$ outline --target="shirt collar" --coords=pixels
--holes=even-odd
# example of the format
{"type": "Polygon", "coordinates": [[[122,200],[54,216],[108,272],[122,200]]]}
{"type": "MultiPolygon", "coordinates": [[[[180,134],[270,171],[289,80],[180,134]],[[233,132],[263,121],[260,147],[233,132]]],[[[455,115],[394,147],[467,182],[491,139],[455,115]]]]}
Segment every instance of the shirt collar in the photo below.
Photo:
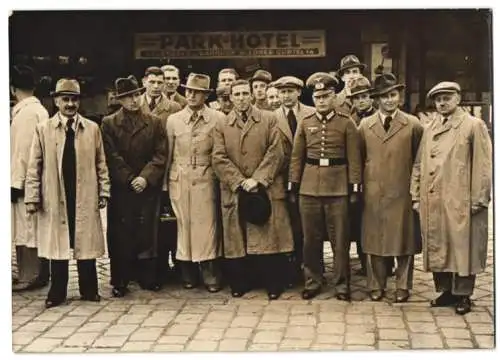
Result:
{"type": "MultiPolygon", "coordinates": [[[[150,95],[145,94],[146,100],[148,105],[150,105],[152,100],[152,97],[148,96],[150,95]]],[[[161,100],[162,99],[162,95],[160,93],[160,96],[156,98],[156,105],[158,105],[158,104],[161,100]]]]}
{"type": "Polygon", "coordinates": [[[396,109],[393,113],[386,115],[379,111],[379,117],[382,123],[383,126],[387,117],[391,116],[391,117],[393,120],[396,116],[399,109],[396,109]]]}
{"type": "MultiPolygon", "coordinates": [[[[335,110],[332,110],[331,112],[326,115],[327,120],[330,121],[335,114],[336,114],[335,110]]],[[[323,121],[323,115],[319,113],[316,111],[315,113],[317,118],[321,121],[323,121]]]]}
{"type": "Polygon", "coordinates": [[[291,109],[296,117],[297,117],[299,109],[299,104],[298,102],[291,108],[289,108],[283,105],[283,109],[286,117],[286,115],[288,115],[290,109],[291,109]]]}
{"type": "MultiPolygon", "coordinates": [[[[66,130],[67,130],[67,123],[69,118],[59,112],[58,115],[61,123],[66,130]]],[[[72,129],[75,130],[77,129],[77,125],[80,123],[78,113],[73,117],[74,121],[72,125],[72,129]]]]}
{"type": "MultiPolygon", "coordinates": [[[[205,122],[209,122],[208,121],[206,114],[206,109],[208,108],[205,103],[204,105],[201,109],[197,111],[198,115],[198,117],[203,119],[205,122]]],[[[187,120],[188,123],[189,121],[189,120],[193,114],[195,112],[188,106],[185,107],[185,108],[189,115],[189,117],[187,120]]]]}

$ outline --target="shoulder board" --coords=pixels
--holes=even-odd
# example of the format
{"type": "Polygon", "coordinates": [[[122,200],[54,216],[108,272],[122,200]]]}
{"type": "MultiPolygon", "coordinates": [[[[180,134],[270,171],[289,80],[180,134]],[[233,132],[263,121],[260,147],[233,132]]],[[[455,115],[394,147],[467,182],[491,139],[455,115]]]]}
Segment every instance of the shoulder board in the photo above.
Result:
{"type": "Polygon", "coordinates": [[[313,117],[317,116],[316,115],[316,112],[315,111],[305,116],[303,119],[307,119],[313,117]]]}
{"type": "Polygon", "coordinates": [[[336,114],[338,115],[346,118],[350,118],[350,115],[342,111],[338,111],[337,109],[336,114]]]}

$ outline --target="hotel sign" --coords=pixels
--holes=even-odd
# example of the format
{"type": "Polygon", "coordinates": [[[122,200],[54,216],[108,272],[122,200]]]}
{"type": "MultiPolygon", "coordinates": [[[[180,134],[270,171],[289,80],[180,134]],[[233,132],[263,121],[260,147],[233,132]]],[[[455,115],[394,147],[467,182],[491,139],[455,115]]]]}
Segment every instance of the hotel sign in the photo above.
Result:
{"type": "Polygon", "coordinates": [[[208,59],[221,58],[241,58],[245,57],[264,58],[311,58],[322,57],[326,56],[325,43],[325,30],[306,30],[302,31],[270,31],[248,32],[215,32],[193,33],[135,33],[134,45],[135,59],[147,59],[170,58],[175,59],[204,58],[208,59]]]}

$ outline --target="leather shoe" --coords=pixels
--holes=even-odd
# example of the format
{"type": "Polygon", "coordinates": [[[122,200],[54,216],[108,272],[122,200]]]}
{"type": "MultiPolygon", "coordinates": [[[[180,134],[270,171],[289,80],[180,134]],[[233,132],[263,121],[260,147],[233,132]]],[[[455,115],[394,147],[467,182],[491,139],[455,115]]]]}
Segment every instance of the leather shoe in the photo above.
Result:
{"type": "Polygon", "coordinates": [[[319,288],[315,289],[311,289],[313,290],[308,289],[304,289],[301,294],[303,299],[306,300],[311,299],[315,297],[319,294],[320,294],[321,290],[322,289],[319,288]]]}
{"type": "Polygon", "coordinates": [[[161,288],[160,284],[156,283],[152,283],[150,284],[144,284],[140,285],[141,289],[145,290],[152,291],[156,292],[160,290],[161,288]]]}
{"type": "Polygon", "coordinates": [[[384,291],[382,290],[374,290],[370,292],[370,299],[373,301],[378,301],[382,300],[382,299],[384,295],[384,291]]]}
{"type": "Polygon", "coordinates": [[[460,315],[464,315],[470,312],[472,304],[470,298],[467,296],[460,296],[460,297],[457,304],[456,305],[455,310],[456,314],[460,315]]]}
{"type": "Polygon", "coordinates": [[[221,289],[221,287],[217,285],[206,285],[206,288],[209,293],[216,293],[220,291],[221,289]]]}
{"type": "Polygon", "coordinates": [[[188,282],[184,282],[183,285],[184,288],[190,290],[196,288],[196,285],[193,283],[188,282]]]}
{"type": "Polygon", "coordinates": [[[270,300],[276,300],[281,296],[282,292],[283,291],[279,290],[272,289],[267,291],[269,301],[270,300]]]}
{"type": "Polygon", "coordinates": [[[454,295],[449,291],[444,291],[439,297],[435,299],[430,302],[431,307],[442,307],[451,306],[455,305],[458,301],[458,297],[454,295]]]}
{"type": "Polygon", "coordinates": [[[337,300],[344,301],[350,301],[351,299],[350,294],[348,293],[337,293],[335,296],[337,300]]]}
{"type": "Polygon", "coordinates": [[[65,301],[65,299],[59,300],[54,300],[46,299],[45,302],[45,308],[47,309],[55,307],[60,305],[64,303],[65,301]]]}
{"type": "Polygon", "coordinates": [[[397,303],[403,303],[408,301],[410,294],[408,290],[404,289],[398,289],[396,290],[395,301],[397,303]]]}
{"type": "Polygon", "coordinates": [[[95,294],[91,295],[82,295],[80,298],[81,301],[87,301],[96,302],[100,302],[101,298],[102,297],[98,294],[95,294]]]}
{"type": "Polygon", "coordinates": [[[113,287],[112,292],[112,296],[118,298],[124,297],[129,291],[127,287],[113,287]]]}
{"type": "Polygon", "coordinates": [[[244,292],[239,290],[232,290],[231,293],[232,297],[237,298],[239,298],[243,296],[244,294],[244,292]]]}

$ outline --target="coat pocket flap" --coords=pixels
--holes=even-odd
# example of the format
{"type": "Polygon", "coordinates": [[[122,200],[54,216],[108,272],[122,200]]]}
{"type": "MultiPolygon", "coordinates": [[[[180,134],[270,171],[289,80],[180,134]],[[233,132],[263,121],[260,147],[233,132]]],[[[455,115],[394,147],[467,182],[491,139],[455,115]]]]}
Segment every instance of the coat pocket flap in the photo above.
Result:
{"type": "Polygon", "coordinates": [[[169,180],[178,180],[179,174],[177,169],[173,168],[172,168],[169,173],[169,180]]]}

